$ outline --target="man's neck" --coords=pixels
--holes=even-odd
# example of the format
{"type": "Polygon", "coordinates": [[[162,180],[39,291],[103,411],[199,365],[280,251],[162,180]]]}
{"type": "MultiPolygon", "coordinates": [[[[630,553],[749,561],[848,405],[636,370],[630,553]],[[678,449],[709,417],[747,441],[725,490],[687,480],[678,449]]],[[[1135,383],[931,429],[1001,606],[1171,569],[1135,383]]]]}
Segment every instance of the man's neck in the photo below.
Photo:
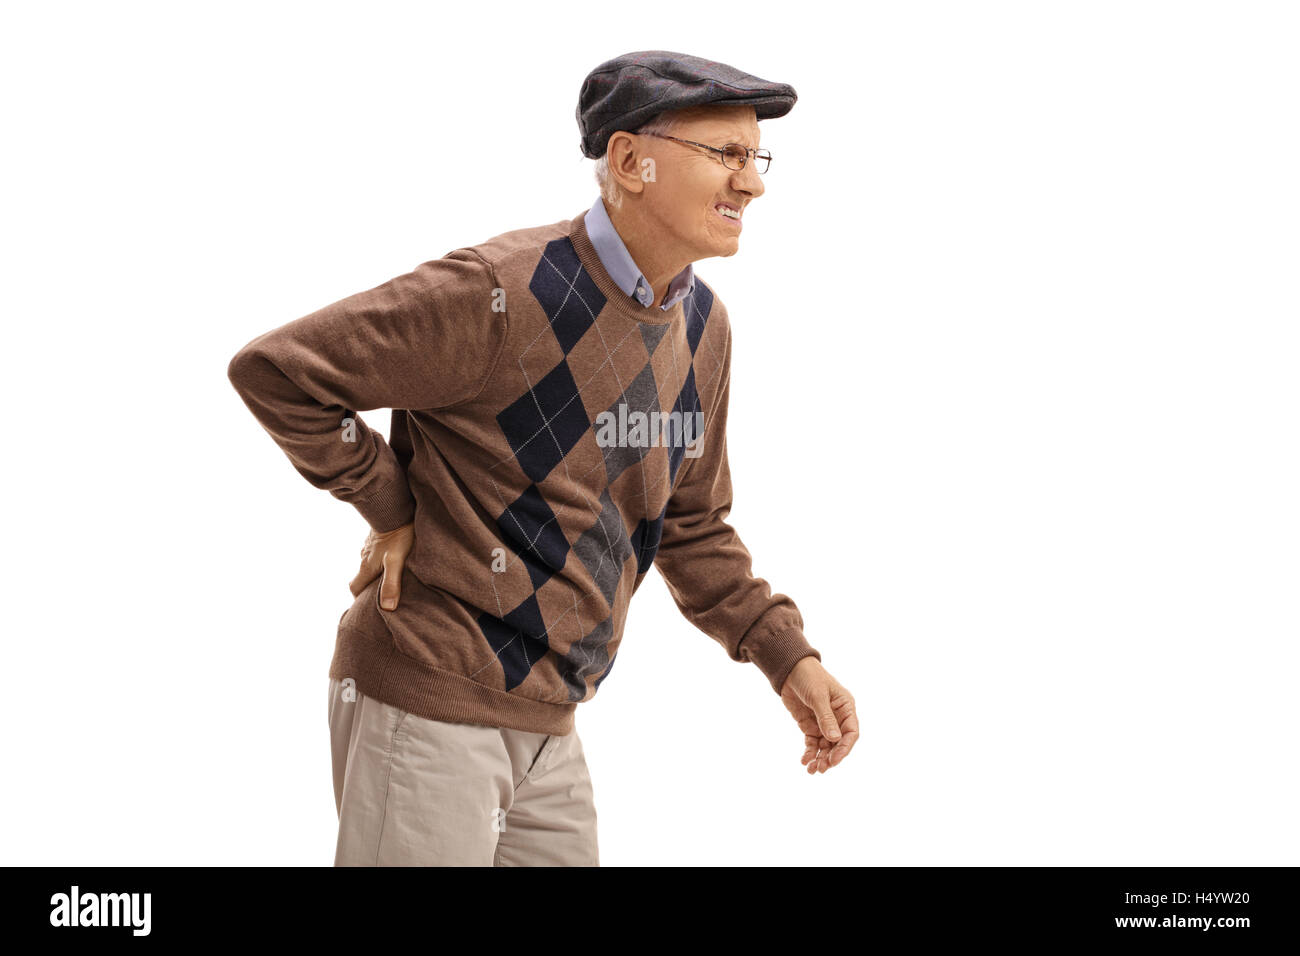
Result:
{"type": "Polygon", "coordinates": [[[662,306],[667,299],[671,282],[692,260],[682,257],[663,242],[661,231],[644,221],[632,204],[630,197],[624,197],[624,207],[617,209],[607,207],[606,212],[625,247],[657,298],[656,306],[662,306]]]}

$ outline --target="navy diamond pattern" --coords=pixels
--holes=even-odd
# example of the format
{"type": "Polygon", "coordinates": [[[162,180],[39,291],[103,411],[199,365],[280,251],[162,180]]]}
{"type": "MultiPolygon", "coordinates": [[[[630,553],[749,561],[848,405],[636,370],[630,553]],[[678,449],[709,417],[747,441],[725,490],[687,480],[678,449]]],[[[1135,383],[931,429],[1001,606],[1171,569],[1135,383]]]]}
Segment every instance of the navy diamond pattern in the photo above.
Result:
{"type": "Polygon", "coordinates": [[[509,691],[523,682],[531,671],[532,666],[548,652],[550,646],[535,593],[501,619],[485,613],[478,617],[477,622],[501,664],[505,675],[505,689],[509,691]]]}
{"type": "Polygon", "coordinates": [[[674,481],[679,467],[685,455],[687,439],[695,440],[695,412],[702,411],[695,383],[693,364],[688,372],[681,391],[676,400],[673,411],[679,413],[683,428],[683,434],[674,438],[668,450],[669,456],[670,481],[674,481]]]}
{"type": "Polygon", "coordinates": [[[542,259],[530,280],[529,288],[548,316],[553,331],[565,354],[569,353],[590,326],[605,305],[606,299],[587,272],[583,269],[579,258],[569,239],[565,237],[548,242],[542,259]]]}
{"type": "Polygon", "coordinates": [[[643,518],[631,534],[631,542],[637,558],[637,574],[641,575],[646,573],[652,565],[660,543],[667,504],[653,522],[643,518]]]}
{"type": "Polygon", "coordinates": [[[566,362],[562,361],[522,396],[500,413],[497,419],[523,471],[534,482],[541,482],[567,454],[591,425],[576,384],[566,362]]]}
{"type": "Polygon", "coordinates": [[[496,521],[504,538],[515,545],[515,553],[521,557],[527,567],[534,591],[564,566],[570,546],[561,529],[554,513],[542,496],[536,485],[531,485],[507,509],[496,521]]]}
{"type": "Polygon", "coordinates": [[[686,324],[686,336],[693,357],[703,334],[706,322],[711,312],[713,303],[713,295],[702,282],[697,282],[692,293],[684,301],[686,324]]]}
{"type": "MultiPolygon", "coordinates": [[[[643,518],[628,535],[621,510],[609,497],[608,483],[646,455],[635,447],[603,449],[606,485],[596,501],[589,502],[594,518],[571,546],[558,514],[539,487],[595,425],[568,362],[576,347],[586,362],[597,341],[582,342],[606,304],[604,295],[584,268],[568,236],[548,242],[530,278],[529,289],[544,312],[563,357],[496,417],[520,470],[532,482],[495,519],[502,539],[526,568],[532,592],[501,618],[483,611],[475,620],[501,665],[507,692],[525,682],[536,663],[551,654],[571,701],[585,700],[590,677],[597,689],[612,670],[614,659],[608,655],[615,619],[612,605],[629,557],[634,557],[638,577],[650,570],[660,545],[667,504],[654,519],[643,518]],[[598,593],[574,596],[576,606],[603,598],[602,619],[563,653],[552,654],[542,602],[551,609],[555,590],[568,582],[562,574],[571,552],[587,571],[598,593]]],[[[672,407],[690,436],[701,406],[693,362],[713,306],[713,295],[701,281],[683,303],[684,331],[692,359],[672,407]]],[[[648,413],[662,407],[652,361],[625,385],[611,409],[617,414],[619,404],[648,413]]],[[[676,324],[640,323],[640,338],[650,358],[676,324]]],[[[668,447],[670,485],[674,483],[686,453],[682,439],[668,447]]],[[[577,534],[572,507],[561,509],[570,534],[577,534]]],[[[533,368],[545,368],[555,357],[539,362],[533,354],[533,368]]]]}

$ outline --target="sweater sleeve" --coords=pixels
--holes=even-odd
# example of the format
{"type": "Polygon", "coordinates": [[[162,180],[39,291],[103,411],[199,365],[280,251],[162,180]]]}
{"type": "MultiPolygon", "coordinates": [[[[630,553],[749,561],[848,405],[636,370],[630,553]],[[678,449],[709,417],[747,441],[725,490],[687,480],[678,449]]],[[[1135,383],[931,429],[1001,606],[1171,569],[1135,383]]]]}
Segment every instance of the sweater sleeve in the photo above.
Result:
{"type": "Polygon", "coordinates": [[[378,408],[439,410],[473,398],[482,389],[501,354],[506,336],[506,312],[495,309],[497,283],[491,266],[474,252],[462,248],[371,289],[348,297],[258,336],[237,352],[228,364],[227,376],[246,405],[304,479],[355,507],[376,532],[390,531],[413,520],[415,506],[402,463],[380,433],[367,426],[356,412],[378,408]]]}
{"type": "Polygon", "coordinates": [[[733,499],[725,434],[729,400],[731,335],[728,327],[721,370],[721,382],[712,414],[705,420],[699,457],[683,461],[686,471],[668,503],[655,563],[679,609],[690,622],[722,645],[733,660],[754,663],[779,695],[786,677],[798,661],[809,655],[821,660],[820,652],[810,646],[803,632],[803,620],[795,603],[786,594],[773,594],[767,581],[752,574],[752,557],[735,530],[726,520],[733,499]]]}

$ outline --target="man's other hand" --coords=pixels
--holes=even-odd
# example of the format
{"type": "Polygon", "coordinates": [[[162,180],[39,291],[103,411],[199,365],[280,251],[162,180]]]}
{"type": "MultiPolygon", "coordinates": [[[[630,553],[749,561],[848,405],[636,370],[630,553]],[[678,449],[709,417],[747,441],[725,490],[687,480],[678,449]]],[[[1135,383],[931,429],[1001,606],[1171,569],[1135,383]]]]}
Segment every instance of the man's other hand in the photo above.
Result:
{"type": "Polygon", "coordinates": [[[805,751],[800,763],[805,763],[809,774],[823,772],[839,763],[848,755],[859,735],[855,702],[848,690],[832,677],[815,657],[809,656],[800,660],[787,677],[781,689],[781,699],[805,735],[805,751]]]}
{"type": "Polygon", "coordinates": [[[410,523],[385,533],[378,533],[372,528],[361,550],[361,565],[359,571],[350,584],[351,593],[356,596],[382,574],[380,590],[380,606],[386,610],[395,610],[400,598],[400,584],[404,563],[414,544],[414,524],[410,523]]]}

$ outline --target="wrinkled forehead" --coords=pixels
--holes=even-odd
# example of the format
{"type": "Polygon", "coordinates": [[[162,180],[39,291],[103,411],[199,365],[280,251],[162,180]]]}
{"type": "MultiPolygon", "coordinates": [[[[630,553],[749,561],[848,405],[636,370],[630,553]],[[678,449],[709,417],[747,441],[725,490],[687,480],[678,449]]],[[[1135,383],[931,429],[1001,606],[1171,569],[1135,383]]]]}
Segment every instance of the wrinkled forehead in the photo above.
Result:
{"type": "Polygon", "coordinates": [[[760,132],[754,108],[750,106],[702,106],[681,112],[681,120],[691,129],[729,142],[756,145],[760,132]]]}

